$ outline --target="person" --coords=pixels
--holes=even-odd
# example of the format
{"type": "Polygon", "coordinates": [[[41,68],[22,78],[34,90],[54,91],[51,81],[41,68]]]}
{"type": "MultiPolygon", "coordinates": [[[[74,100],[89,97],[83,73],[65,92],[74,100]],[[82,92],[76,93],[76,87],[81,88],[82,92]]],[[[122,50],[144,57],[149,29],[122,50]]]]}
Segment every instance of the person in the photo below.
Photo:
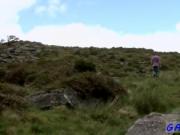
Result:
{"type": "Polygon", "coordinates": [[[160,56],[157,55],[157,53],[153,53],[155,54],[151,57],[151,62],[153,70],[153,77],[159,77],[159,72],[160,68],[159,70],[160,66],[160,56]]]}

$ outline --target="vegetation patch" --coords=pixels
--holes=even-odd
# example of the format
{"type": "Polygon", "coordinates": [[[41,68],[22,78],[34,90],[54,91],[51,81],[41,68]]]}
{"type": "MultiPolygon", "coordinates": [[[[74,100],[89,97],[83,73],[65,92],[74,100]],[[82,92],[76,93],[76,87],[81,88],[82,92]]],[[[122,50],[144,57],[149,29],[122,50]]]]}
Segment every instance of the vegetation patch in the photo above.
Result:
{"type": "Polygon", "coordinates": [[[79,72],[85,72],[89,71],[94,72],[96,71],[96,65],[93,63],[89,61],[81,59],[75,61],[74,69],[79,72]]]}
{"type": "Polygon", "coordinates": [[[20,110],[26,107],[27,106],[26,102],[23,97],[26,95],[26,92],[22,89],[16,86],[4,83],[0,83],[0,111],[4,110],[5,109],[9,108],[17,110],[20,110]]]}
{"type": "Polygon", "coordinates": [[[102,100],[104,101],[108,101],[106,100],[112,99],[117,95],[123,96],[127,94],[126,90],[119,84],[117,83],[110,77],[102,75],[98,75],[95,73],[89,72],[85,72],[72,77],[66,81],[65,80],[65,85],[69,87],[70,87],[77,92],[79,96],[83,99],[97,98],[102,100]]]}

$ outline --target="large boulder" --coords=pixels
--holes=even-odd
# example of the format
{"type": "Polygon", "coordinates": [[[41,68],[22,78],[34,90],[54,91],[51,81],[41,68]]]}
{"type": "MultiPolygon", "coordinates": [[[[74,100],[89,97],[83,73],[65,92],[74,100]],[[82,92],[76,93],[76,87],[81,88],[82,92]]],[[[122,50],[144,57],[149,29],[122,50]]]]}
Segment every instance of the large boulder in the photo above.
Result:
{"type": "Polygon", "coordinates": [[[126,135],[174,135],[169,133],[166,133],[165,128],[166,130],[166,126],[168,122],[175,122],[179,120],[180,116],[179,114],[164,114],[156,113],[152,113],[148,115],[143,118],[138,119],[132,127],[130,127],[126,135]]]}
{"type": "Polygon", "coordinates": [[[56,90],[44,92],[39,92],[29,96],[27,98],[30,103],[36,106],[41,109],[48,109],[53,107],[56,106],[62,105],[66,105],[70,107],[74,107],[79,104],[79,101],[76,94],[73,90],[67,89],[62,89],[60,90],[56,90]]]}

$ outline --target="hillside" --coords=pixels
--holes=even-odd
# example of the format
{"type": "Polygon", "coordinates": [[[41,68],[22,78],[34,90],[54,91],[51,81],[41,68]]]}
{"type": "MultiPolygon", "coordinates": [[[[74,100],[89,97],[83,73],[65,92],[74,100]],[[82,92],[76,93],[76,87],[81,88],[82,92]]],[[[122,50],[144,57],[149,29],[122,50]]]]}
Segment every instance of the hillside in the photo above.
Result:
{"type": "Polygon", "coordinates": [[[110,48],[112,49],[90,47],[90,48],[47,46],[40,43],[25,41],[14,41],[0,45],[0,109],[1,114],[0,117],[1,121],[0,126],[0,134],[5,135],[95,135],[124,135],[135,120],[143,116],[152,112],[167,113],[180,113],[180,54],[175,52],[167,53],[159,52],[161,59],[161,70],[159,78],[152,78],[150,58],[154,50],[128,48],[110,48]]]}

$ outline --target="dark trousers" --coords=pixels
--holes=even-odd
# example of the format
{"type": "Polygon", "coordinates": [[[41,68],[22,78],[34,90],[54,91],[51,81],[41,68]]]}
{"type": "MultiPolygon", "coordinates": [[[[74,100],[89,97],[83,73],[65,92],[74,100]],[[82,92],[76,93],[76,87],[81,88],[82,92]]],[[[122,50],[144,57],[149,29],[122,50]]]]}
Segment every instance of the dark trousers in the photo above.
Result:
{"type": "Polygon", "coordinates": [[[159,67],[157,66],[153,66],[153,75],[154,77],[158,77],[159,75],[159,67]]]}

